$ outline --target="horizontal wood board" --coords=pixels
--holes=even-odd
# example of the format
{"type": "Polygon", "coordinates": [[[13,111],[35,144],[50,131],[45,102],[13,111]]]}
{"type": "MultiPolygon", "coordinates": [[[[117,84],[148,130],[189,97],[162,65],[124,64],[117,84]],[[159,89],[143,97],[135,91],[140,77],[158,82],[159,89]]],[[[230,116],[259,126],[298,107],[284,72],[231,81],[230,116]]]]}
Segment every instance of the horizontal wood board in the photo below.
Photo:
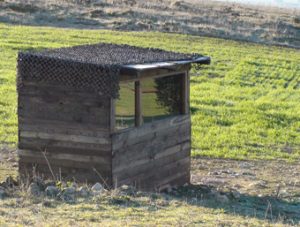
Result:
{"type": "Polygon", "coordinates": [[[136,128],[113,134],[112,139],[113,160],[112,161],[112,174],[114,187],[126,184],[131,184],[143,190],[161,190],[168,186],[175,186],[175,185],[189,182],[190,164],[191,138],[191,123],[189,115],[180,115],[141,126],[136,128]]]}
{"type": "Polygon", "coordinates": [[[111,186],[111,155],[110,116],[111,100],[103,97],[92,91],[73,89],[66,87],[30,83],[25,82],[18,92],[18,109],[19,131],[19,171],[22,176],[28,176],[33,174],[33,169],[40,175],[52,178],[52,175],[61,176],[66,179],[72,179],[83,182],[102,182],[105,180],[111,186]]]}

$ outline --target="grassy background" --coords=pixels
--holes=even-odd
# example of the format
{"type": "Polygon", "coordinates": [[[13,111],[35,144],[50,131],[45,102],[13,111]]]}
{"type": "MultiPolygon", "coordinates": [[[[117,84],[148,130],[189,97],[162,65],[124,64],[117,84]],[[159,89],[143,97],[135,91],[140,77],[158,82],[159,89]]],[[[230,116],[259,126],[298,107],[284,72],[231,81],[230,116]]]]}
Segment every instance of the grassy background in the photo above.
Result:
{"type": "Polygon", "coordinates": [[[204,66],[200,70],[195,68],[192,71],[191,88],[192,132],[193,154],[214,157],[220,157],[242,159],[267,159],[280,158],[292,160],[299,160],[300,154],[300,51],[298,50],[211,38],[172,34],[137,32],[123,32],[99,30],[76,30],[38,27],[14,26],[0,24],[0,141],[1,145],[16,146],[17,138],[16,91],[15,81],[16,75],[16,60],[17,52],[37,48],[52,48],[90,43],[104,42],[123,43],[146,47],[156,47],[179,52],[198,52],[212,57],[212,65],[204,66]]]}

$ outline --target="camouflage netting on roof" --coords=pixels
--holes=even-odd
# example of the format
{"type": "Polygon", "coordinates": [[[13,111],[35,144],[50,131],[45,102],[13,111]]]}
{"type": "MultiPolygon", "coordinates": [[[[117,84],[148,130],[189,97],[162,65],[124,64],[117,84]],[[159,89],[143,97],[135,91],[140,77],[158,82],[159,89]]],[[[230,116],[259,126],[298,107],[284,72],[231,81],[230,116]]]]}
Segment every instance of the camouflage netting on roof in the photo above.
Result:
{"type": "Polygon", "coordinates": [[[39,83],[49,84],[53,83],[71,87],[89,89],[93,90],[105,96],[116,98],[118,97],[119,83],[119,73],[122,66],[132,64],[137,64],[196,59],[202,55],[175,53],[158,49],[141,48],[125,45],[106,44],[100,43],[101,44],[79,46],[41,51],[42,52],[20,52],[18,58],[18,89],[20,89],[25,81],[29,81],[39,83]]]}

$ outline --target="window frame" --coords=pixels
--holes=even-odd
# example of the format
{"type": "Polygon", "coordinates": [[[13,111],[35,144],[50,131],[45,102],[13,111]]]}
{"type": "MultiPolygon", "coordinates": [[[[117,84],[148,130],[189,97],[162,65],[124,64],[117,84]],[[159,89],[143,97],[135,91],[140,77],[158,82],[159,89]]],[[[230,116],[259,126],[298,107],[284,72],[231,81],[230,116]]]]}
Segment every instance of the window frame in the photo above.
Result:
{"type": "MultiPolygon", "coordinates": [[[[115,117],[116,111],[116,103],[115,99],[112,99],[111,106],[111,131],[121,131],[128,130],[139,127],[145,124],[151,124],[149,123],[144,123],[143,121],[142,98],[142,88],[141,86],[143,79],[150,78],[160,78],[170,76],[174,76],[176,75],[181,77],[182,78],[181,85],[181,96],[182,100],[181,103],[180,114],[178,115],[186,115],[190,113],[189,108],[190,102],[189,98],[190,94],[189,84],[190,85],[189,71],[185,70],[183,71],[175,71],[167,74],[163,74],[155,76],[138,78],[131,80],[125,80],[120,82],[120,83],[127,82],[133,82],[134,84],[135,91],[134,92],[135,102],[134,100],[135,106],[134,104],[135,120],[135,125],[127,128],[121,129],[116,129],[116,122],[115,117]]],[[[171,117],[175,116],[170,116],[170,117],[166,117],[166,119],[171,117]]]]}

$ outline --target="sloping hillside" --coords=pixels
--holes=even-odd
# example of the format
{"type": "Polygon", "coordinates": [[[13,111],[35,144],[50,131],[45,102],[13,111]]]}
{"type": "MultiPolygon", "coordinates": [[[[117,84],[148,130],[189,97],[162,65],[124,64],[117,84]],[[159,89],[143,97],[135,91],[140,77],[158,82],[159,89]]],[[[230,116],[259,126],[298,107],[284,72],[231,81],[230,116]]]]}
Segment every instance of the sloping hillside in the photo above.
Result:
{"type": "Polygon", "coordinates": [[[292,9],[284,9],[269,7],[259,7],[237,4],[212,1],[194,0],[157,0],[153,1],[131,0],[122,1],[118,0],[51,0],[47,1],[39,0],[2,0],[0,3],[0,22],[19,24],[82,28],[145,31],[155,31],[201,35],[239,40],[244,40],[254,42],[300,47],[300,10],[292,9]]]}

